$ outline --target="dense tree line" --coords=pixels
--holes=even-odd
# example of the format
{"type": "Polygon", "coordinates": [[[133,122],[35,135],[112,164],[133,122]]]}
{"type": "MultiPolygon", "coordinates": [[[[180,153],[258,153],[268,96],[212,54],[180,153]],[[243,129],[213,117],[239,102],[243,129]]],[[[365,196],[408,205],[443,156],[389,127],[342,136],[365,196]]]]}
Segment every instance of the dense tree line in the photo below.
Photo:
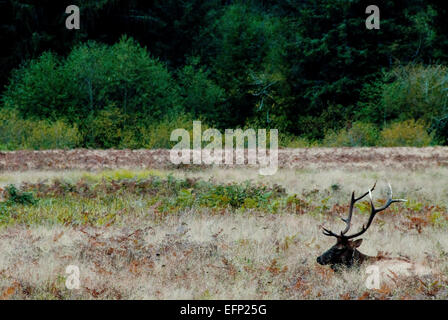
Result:
{"type": "Polygon", "coordinates": [[[446,143],[448,139],[448,72],[446,66],[448,59],[448,41],[447,8],[439,1],[408,0],[378,1],[381,12],[381,29],[368,31],[365,27],[365,9],[371,2],[338,0],[268,0],[238,1],[162,0],[158,1],[88,0],[78,3],[81,10],[81,30],[65,29],[65,11],[68,1],[0,1],[1,39],[5,45],[0,53],[2,96],[2,107],[16,119],[60,121],[76,127],[80,132],[79,145],[91,147],[154,147],[158,144],[147,140],[155,136],[154,132],[171,125],[187,125],[191,119],[200,119],[217,128],[246,127],[278,128],[284,135],[299,137],[311,141],[344,137],[358,127],[365,128],[363,132],[388,128],[396,122],[413,119],[438,143],[446,143]]]}

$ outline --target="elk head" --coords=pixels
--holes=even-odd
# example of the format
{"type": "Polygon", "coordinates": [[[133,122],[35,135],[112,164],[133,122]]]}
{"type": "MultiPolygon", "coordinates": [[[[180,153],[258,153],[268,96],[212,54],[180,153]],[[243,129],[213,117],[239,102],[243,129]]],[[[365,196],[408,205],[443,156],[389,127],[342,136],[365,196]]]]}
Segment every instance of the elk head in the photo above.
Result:
{"type": "Polygon", "coordinates": [[[357,250],[357,248],[362,244],[362,239],[353,240],[353,239],[362,235],[370,226],[374,218],[377,213],[386,209],[394,202],[403,202],[408,200],[400,199],[392,199],[392,189],[389,183],[389,187],[390,191],[388,199],[384,206],[376,209],[373,203],[372,193],[377,183],[368,191],[360,197],[356,198],[354,192],[352,194],[348,216],[346,219],[341,218],[346,224],[346,228],[337,234],[323,227],[323,235],[335,237],[337,239],[337,243],[317,258],[317,262],[322,265],[331,265],[332,270],[337,270],[337,267],[343,265],[350,267],[355,264],[360,264],[368,257],[357,250]],[[350,229],[351,225],[351,220],[355,203],[365,197],[367,194],[370,197],[371,211],[367,224],[363,226],[360,231],[351,235],[347,235],[347,233],[350,229]]]}

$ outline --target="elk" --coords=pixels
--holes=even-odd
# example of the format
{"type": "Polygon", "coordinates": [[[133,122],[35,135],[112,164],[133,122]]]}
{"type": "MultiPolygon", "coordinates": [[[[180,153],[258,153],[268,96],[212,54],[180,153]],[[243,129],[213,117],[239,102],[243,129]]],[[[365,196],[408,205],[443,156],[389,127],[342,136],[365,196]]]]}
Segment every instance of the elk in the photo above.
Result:
{"type": "Polygon", "coordinates": [[[330,230],[323,227],[323,234],[327,236],[335,237],[337,240],[336,244],[317,258],[317,262],[322,265],[330,265],[334,271],[338,271],[341,266],[350,267],[363,264],[378,264],[381,259],[381,268],[390,271],[394,274],[401,273],[408,275],[414,274],[421,275],[426,275],[432,273],[429,269],[422,265],[410,262],[409,259],[401,258],[389,258],[382,256],[376,257],[365,255],[356,249],[362,244],[362,239],[354,239],[365,233],[369,228],[377,213],[387,209],[392,204],[398,202],[405,202],[408,200],[400,199],[392,199],[392,189],[389,183],[389,196],[385,204],[381,207],[375,208],[372,197],[372,192],[375,188],[376,182],[373,187],[356,199],[354,194],[356,193],[352,192],[349,210],[347,218],[341,218],[346,224],[345,228],[338,235],[330,230]],[[360,231],[347,236],[351,226],[351,221],[353,214],[354,206],[356,202],[362,199],[369,194],[371,210],[369,218],[366,225],[363,225],[360,231]]]}

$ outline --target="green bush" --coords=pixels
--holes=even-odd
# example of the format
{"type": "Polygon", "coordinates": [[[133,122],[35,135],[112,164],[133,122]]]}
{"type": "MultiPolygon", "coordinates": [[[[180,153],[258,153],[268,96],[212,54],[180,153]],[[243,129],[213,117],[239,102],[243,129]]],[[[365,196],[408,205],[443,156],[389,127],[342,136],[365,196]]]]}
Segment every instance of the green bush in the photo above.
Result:
{"type": "Polygon", "coordinates": [[[87,42],[74,47],[66,59],[62,59],[51,53],[44,53],[38,58],[29,62],[14,72],[3,96],[4,107],[18,109],[21,115],[26,118],[32,117],[42,119],[67,119],[82,125],[85,119],[92,115],[96,116],[98,112],[115,105],[124,114],[132,114],[135,118],[144,121],[161,120],[164,116],[175,114],[181,110],[181,100],[178,87],[167,68],[158,59],[151,57],[148,51],[131,38],[123,37],[119,42],[111,46],[94,42],[87,42]]]}
{"type": "Polygon", "coordinates": [[[378,130],[376,126],[370,123],[354,122],[350,128],[344,128],[338,131],[330,131],[326,133],[325,137],[322,142],[323,146],[330,147],[355,147],[374,146],[378,144],[378,130]]]}
{"type": "Polygon", "coordinates": [[[45,52],[38,58],[27,62],[18,69],[13,71],[10,80],[2,97],[3,103],[6,108],[11,109],[18,110],[21,115],[25,117],[53,118],[63,112],[60,108],[70,104],[69,97],[70,83],[65,74],[61,72],[61,61],[56,55],[50,52],[45,52]]]}
{"type": "MultiPolygon", "coordinates": [[[[20,117],[7,120],[7,126],[0,133],[0,145],[6,148],[24,148],[39,149],[72,147],[79,144],[78,129],[81,133],[83,146],[93,148],[132,147],[142,147],[140,128],[155,125],[164,118],[173,118],[183,110],[182,104],[185,100],[190,107],[201,97],[205,100],[198,104],[201,109],[198,113],[207,107],[214,108],[221,98],[222,92],[208,80],[202,71],[195,72],[187,68],[183,71],[184,96],[182,100],[179,87],[167,69],[159,60],[154,58],[133,39],[122,37],[118,43],[110,46],[93,42],[86,42],[75,47],[65,60],[49,52],[42,54],[39,58],[30,61],[14,72],[3,96],[4,108],[18,110],[20,117]],[[69,121],[78,125],[69,128],[62,122],[56,122],[52,125],[42,122],[28,122],[19,118],[69,121]],[[8,125],[15,134],[6,132],[8,125]]],[[[166,122],[158,126],[163,128],[166,122]]]]}
{"type": "Polygon", "coordinates": [[[427,146],[431,144],[433,140],[433,136],[427,133],[427,126],[421,121],[416,121],[412,119],[401,122],[395,123],[385,128],[381,132],[381,144],[388,147],[399,146],[407,146],[420,147],[427,146]]]}
{"type": "MultiPolygon", "coordinates": [[[[190,134],[190,144],[192,144],[193,139],[192,135],[193,125],[193,118],[188,114],[172,118],[168,117],[162,120],[161,122],[141,128],[140,131],[143,142],[143,147],[151,149],[163,148],[167,148],[171,149],[175,145],[177,144],[177,141],[171,142],[170,139],[172,131],[179,128],[187,130],[190,134]]],[[[201,127],[202,132],[208,128],[208,125],[202,122],[201,127]]]]}
{"type": "Polygon", "coordinates": [[[447,107],[448,101],[448,71],[447,67],[438,65],[429,66],[417,65],[409,65],[404,67],[394,69],[391,73],[395,79],[393,82],[384,86],[382,96],[382,101],[383,107],[395,110],[399,113],[401,118],[408,119],[422,119],[426,121],[431,121],[435,117],[445,114],[448,115],[448,111],[447,107]]]}
{"type": "Polygon", "coordinates": [[[17,204],[28,205],[28,204],[32,205],[36,204],[38,200],[34,198],[34,197],[33,193],[29,192],[25,192],[18,190],[14,185],[10,185],[5,188],[5,190],[8,195],[7,204],[17,204]]]}
{"type": "MultiPolygon", "coordinates": [[[[146,148],[150,149],[167,148],[172,148],[177,142],[170,142],[171,132],[178,128],[183,128],[190,132],[190,139],[192,139],[193,118],[188,114],[182,115],[175,117],[166,117],[160,121],[156,121],[146,124],[140,124],[135,120],[124,114],[117,108],[112,107],[107,109],[100,111],[96,117],[92,117],[87,126],[89,128],[86,135],[85,140],[86,145],[95,147],[106,148],[126,148],[133,149],[146,148]]],[[[205,130],[209,127],[202,122],[202,130],[205,130]]]]}
{"type": "Polygon", "coordinates": [[[85,145],[89,147],[111,148],[116,147],[121,143],[123,136],[123,130],[126,120],[126,116],[117,108],[111,107],[98,112],[97,116],[90,118],[87,122],[85,139],[85,145]]]}
{"type": "Polygon", "coordinates": [[[448,67],[440,65],[432,65],[428,66],[411,64],[410,65],[397,67],[388,72],[384,73],[382,78],[364,88],[362,95],[367,102],[359,104],[361,108],[358,113],[359,119],[367,119],[372,122],[383,125],[390,121],[403,121],[409,119],[420,119],[429,124],[431,128],[435,130],[438,137],[442,142],[448,140],[448,67]]]}
{"type": "Polygon", "coordinates": [[[26,121],[27,126],[29,133],[23,142],[23,149],[29,149],[39,150],[42,149],[68,149],[77,147],[80,143],[81,137],[76,125],[70,126],[59,120],[52,123],[49,123],[45,121],[26,121]]]}
{"type": "Polygon", "coordinates": [[[224,103],[225,94],[224,90],[214,83],[209,77],[209,73],[202,68],[199,67],[199,59],[191,59],[191,62],[177,73],[178,81],[180,88],[180,92],[183,99],[183,105],[186,111],[197,118],[203,116],[208,123],[216,125],[220,123],[221,118],[226,111],[224,103]]]}
{"type": "Polygon", "coordinates": [[[0,115],[0,148],[4,150],[13,150],[20,147],[26,135],[26,121],[17,116],[17,112],[12,111],[7,109],[5,110],[1,110],[0,115]]]}
{"type": "Polygon", "coordinates": [[[307,138],[284,134],[285,135],[280,135],[279,140],[279,146],[287,148],[304,148],[317,147],[318,143],[315,141],[311,141],[307,139],[307,138]]]}
{"type": "Polygon", "coordinates": [[[79,146],[81,142],[81,136],[76,125],[71,126],[59,120],[52,123],[42,120],[38,121],[21,119],[16,112],[9,110],[3,110],[0,114],[0,148],[7,150],[24,149],[58,149],[73,148],[79,146]]]}
{"type": "Polygon", "coordinates": [[[204,205],[208,207],[224,207],[229,206],[233,208],[239,208],[243,206],[248,207],[266,207],[271,199],[278,197],[279,193],[275,190],[271,190],[266,187],[261,187],[252,185],[248,182],[242,184],[214,185],[209,184],[206,189],[200,190],[203,192],[197,194],[198,201],[200,205],[204,205]]]}

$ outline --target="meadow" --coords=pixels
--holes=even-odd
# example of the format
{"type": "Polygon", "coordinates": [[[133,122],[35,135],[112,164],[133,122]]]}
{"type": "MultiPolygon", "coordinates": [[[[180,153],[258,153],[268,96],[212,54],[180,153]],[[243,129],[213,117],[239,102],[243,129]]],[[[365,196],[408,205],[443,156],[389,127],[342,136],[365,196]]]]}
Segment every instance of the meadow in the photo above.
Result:
{"type": "MultiPolygon", "coordinates": [[[[0,298],[5,299],[448,299],[448,242],[447,231],[448,184],[447,147],[421,149],[415,148],[303,149],[280,150],[280,168],[274,176],[260,176],[256,167],[174,167],[165,165],[166,150],[155,150],[150,162],[144,155],[132,158],[132,154],[146,151],[90,151],[86,150],[1,153],[0,254],[0,298]],[[365,254],[398,256],[424,263],[435,271],[430,276],[393,279],[377,289],[367,289],[365,283],[366,273],[362,267],[335,272],[328,267],[317,264],[316,257],[335,243],[333,239],[322,235],[322,225],[339,231],[344,225],[340,218],[346,216],[351,192],[364,193],[378,180],[374,195],[376,204],[385,202],[388,181],[392,185],[395,197],[409,199],[406,203],[395,204],[377,216],[359,248],[365,254]],[[80,289],[66,289],[67,265],[77,265],[80,271],[80,289]]],[[[367,200],[357,204],[353,222],[356,229],[366,222],[370,208],[367,200]]]]}

